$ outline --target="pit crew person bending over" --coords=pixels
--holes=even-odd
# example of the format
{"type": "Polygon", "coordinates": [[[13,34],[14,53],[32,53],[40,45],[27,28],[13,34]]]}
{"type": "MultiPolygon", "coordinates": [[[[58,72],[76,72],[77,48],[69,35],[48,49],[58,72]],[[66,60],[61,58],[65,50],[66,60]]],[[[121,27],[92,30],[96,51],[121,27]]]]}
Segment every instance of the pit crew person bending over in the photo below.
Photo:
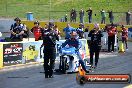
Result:
{"type": "Polygon", "coordinates": [[[89,72],[86,68],[84,64],[83,60],[79,51],[79,49],[80,49],[82,45],[78,38],[77,34],[74,30],[72,33],[71,31],[71,38],[67,39],[62,45],[62,48],[66,46],[67,45],[69,45],[71,48],[71,46],[76,48],[76,52],[79,59],[79,66],[81,63],[81,65],[83,69],[86,73],[90,73],[89,72]]]}

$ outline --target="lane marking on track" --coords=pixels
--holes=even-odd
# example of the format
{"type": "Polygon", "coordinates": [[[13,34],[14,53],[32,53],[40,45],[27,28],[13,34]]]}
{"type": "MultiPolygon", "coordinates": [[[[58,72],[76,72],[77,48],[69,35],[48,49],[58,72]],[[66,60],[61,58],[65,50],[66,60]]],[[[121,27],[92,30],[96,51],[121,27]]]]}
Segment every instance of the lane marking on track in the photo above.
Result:
{"type": "Polygon", "coordinates": [[[122,88],[132,88],[132,84],[129,85],[122,88]]]}

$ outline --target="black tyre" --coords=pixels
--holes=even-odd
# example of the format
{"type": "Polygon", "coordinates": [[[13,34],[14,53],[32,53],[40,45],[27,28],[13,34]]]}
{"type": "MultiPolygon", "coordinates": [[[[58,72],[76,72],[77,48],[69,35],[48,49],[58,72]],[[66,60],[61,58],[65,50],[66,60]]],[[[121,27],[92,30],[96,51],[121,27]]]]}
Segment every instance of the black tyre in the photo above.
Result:
{"type": "Polygon", "coordinates": [[[60,62],[59,67],[60,71],[65,74],[68,67],[67,62],[67,58],[66,58],[62,56],[60,58],[60,62]]]}
{"type": "Polygon", "coordinates": [[[80,77],[79,81],[80,85],[82,85],[86,83],[86,81],[85,77],[81,76],[83,77],[80,77]]]}
{"type": "Polygon", "coordinates": [[[67,58],[63,57],[62,60],[62,73],[64,73],[65,75],[67,68],[67,58]]]}

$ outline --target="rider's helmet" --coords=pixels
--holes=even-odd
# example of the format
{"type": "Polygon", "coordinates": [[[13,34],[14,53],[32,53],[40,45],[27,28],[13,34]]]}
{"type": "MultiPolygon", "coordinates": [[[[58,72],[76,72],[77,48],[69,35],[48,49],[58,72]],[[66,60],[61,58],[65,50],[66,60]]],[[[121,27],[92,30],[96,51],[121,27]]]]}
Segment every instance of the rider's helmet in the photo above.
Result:
{"type": "Polygon", "coordinates": [[[78,35],[74,30],[72,33],[71,31],[71,38],[77,38],[77,34],[78,35]]]}

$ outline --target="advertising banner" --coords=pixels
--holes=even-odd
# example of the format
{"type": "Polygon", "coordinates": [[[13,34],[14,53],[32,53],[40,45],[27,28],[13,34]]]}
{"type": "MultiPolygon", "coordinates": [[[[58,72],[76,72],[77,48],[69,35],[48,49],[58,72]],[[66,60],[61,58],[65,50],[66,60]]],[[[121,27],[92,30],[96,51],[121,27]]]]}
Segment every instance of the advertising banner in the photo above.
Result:
{"type": "MultiPolygon", "coordinates": [[[[42,41],[37,41],[33,42],[28,42],[23,44],[23,59],[27,60],[25,61],[27,62],[32,61],[43,62],[43,58],[40,58],[40,47],[42,43],[42,41]]],[[[42,47],[41,53],[43,56],[43,51],[42,53],[43,48],[42,47]]]]}
{"type": "MultiPolygon", "coordinates": [[[[43,52],[44,46],[40,51],[41,44],[42,46],[42,41],[37,41],[33,42],[29,42],[19,43],[14,43],[0,44],[1,49],[4,49],[0,51],[0,57],[3,57],[1,58],[0,59],[0,68],[4,62],[4,66],[10,66],[8,65],[18,64],[32,62],[32,61],[35,62],[33,61],[37,62],[41,62],[45,61],[43,59],[44,55],[43,52]],[[41,51],[42,58],[40,58],[40,53],[41,51]]],[[[87,41],[86,39],[80,39],[80,40],[82,44],[82,46],[80,50],[81,54],[85,57],[89,56],[89,53],[87,41]]],[[[64,44],[65,40],[59,40],[61,41],[57,41],[56,48],[57,53],[56,54],[58,59],[59,53],[59,48],[62,44],[63,42],[64,44]]]]}
{"type": "Polygon", "coordinates": [[[3,45],[4,44],[0,43],[0,68],[4,67],[3,66],[3,45]]]}
{"type": "Polygon", "coordinates": [[[10,43],[8,44],[3,44],[3,61],[5,66],[15,64],[22,63],[22,58],[23,44],[21,43],[10,43]]]}
{"type": "Polygon", "coordinates": [[[132,28],[128,28],[128,40],[132,41],[132,28]]]}

